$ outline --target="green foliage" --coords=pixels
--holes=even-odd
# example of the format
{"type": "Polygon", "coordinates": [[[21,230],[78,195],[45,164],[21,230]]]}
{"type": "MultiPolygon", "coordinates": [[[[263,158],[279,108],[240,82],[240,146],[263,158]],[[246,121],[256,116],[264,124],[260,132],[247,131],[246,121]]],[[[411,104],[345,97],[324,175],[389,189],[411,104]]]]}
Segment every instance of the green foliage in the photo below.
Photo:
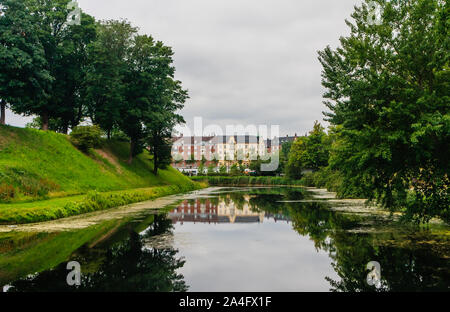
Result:
{"type": "Polygon", "coordinates": [[[202,175],[206,174],[205,173],[205,167],[203,163],[200,163],[200,166],[198,168],[199,173],[202,175]]]}
{"type": "Polygon", "coordinates": [[[183,89],[180,81],[174,80],[175,69],[172,65],[173,61],[173,53],[171,48],[163,46],[162,43],[157,43],[157,71],[154,78],[153,90],[157,93],[148,99],[152,104],[146,111],[146,115],[143,121],[145,128],[145,141],[153,155],[154,167],[154,173],[157,174],[157,170],[166,168],[172,161],[171,153],[173,130],[176,125],[184,122],[184,118],[176,112],[183,108],[185,102],[188,98],[187,90],[183,89]]]}
{"type": "Polygon", "coordinates": [[[121,108],[126,99],[125,98],[126,85],[124,80],[128,70],[126,59],[128,55],[128,50],[133,37],[136,33],[137,29],[133,27],[126,21],[114,21],[112,20],[97,24],[97,37],[95,41],[88,46],[89,69],[86,78],[86,99],[89,104],[87,107],[89,114],[95,123],[107,132],[109,137],[111,132],[117,125],[121,117],[121,108]]]}
{"type": "Polygon", "coordinates": [[[210,176],[216,174],[216,169],[217,167],[213,164],[212,164],[208,166],[207,171],[207,175],[210,176]]]}
{"type": "Polygon", "coordinates": [[[102,131],[99,126],[93,125],[95,126],[78,126],[73,129],[70,135],[71,142],[79,149],[84,152],[86,152],[92,148],[97,148],[100,146],[101,142],[102,131]]]}
{"type": "MultiPolygon", "coordinates": [[[[63,124],[61,119],[53,118],[48,121],[48,130],[49,130],[57,132],[67,132],[67,130],[63,124]]],[[[41,116],[36,116],[38,117],[33,118],[32,122],[26,124],[26,128],[38,129],[42,129],[43,127],[43,122],[41,116]]]]}
{"type": "Polygon", "coordinates": [[[90,114],[95,122],[105,129],[109,138],[111,133],[116,127],[130,138],[131,146],[128,160],[131,164],[134,157],[142,152],[143,148],[147,145],[154,156],[154,173],[157,174],[158,169],[164,169],[171,161],[171,139],[174,126],[184,121],[182,117],[174,112],[181,109],[187,97],[187,92],[181,88],[181,82],[174,80],[173,53],[171,48],[147,35],[137,35],[137,29],[133,27],[127,21],[107,21],[98,25],[98,34],[97,39],[89,48],[89,53],[91,68],[87,75],[88,82],[87,93],[87,100],[91,103],[88,107],[90,114]]]}
{"type": "Polygon", "coordinates": [[[289,159],[286,165],[286,175],[290,178],[294,179],[298,179],[302,178],[302,172],[304,168],[302,164],[302,156],[306,150],[306,145],[307,137],[299,137],[292,145],[289,155],[289,159]]]}
{"type": "Polygon", "coordinates": [[[353,12],[354,23],[347,22],[351,31],[350,36],[340,38],[341,46],[334,51],[329,47],[320,52],[320,61],[323,66],[323,85],[328,90],[325,94],[326,104],[330,111],[326,114],[332,124],[336,126],[337,140],[330,161],[332,169],[341,171],[345,184],[361,186],[363,193],[391,209],[406,207],[410,217],[420,221],[427,221],[430,217],[439,216],[448,220],[449,186],[448,182],[450,145],[450,87],[449,83],[450,53],[449,19],[450,5],[448,1],[430,0],[408,1],[380,1],[383,12],[381,25],[371,25],[367,23],[369,9],[367,0],[353,12]]]}
{"type": "Polygon", "coordinates": [[[220,166],[219,170],[219,174],[225,175],[226,173],[227,175],[227,167],[223,165],[221,166],[220,166]]]}
{"type": "Polygon", "coordinates": [[[300,179],[302,176],[302,171],[305,169],[316,170],[328,166],[328,162],[331,145],[331,141],[329,137],[320,123],[316,121],[312,130],[307,137],[299,137],[292,145],[290,149],[288,161],[286,167],[286,172],[287,176],[293,179],[300,179]]]}
{"type": "MultiPolygon", "coordinates": [[[[15,50],[18,56],[10,55],[15,61],[10,64],[24,64],[19,66],[15,65],[18,72],[12,75],[2,70],[3,74],[9,75],[13,83],[18,83],[17,78],[13,75],[21,74],[21,80],[15,93],[21,92],[10,99],[11,107],[15,112],[27,115],[35,114],[41,117],[42,127],[47,131],[50,118],[55,120],[60,126],[62,132],[67,132],[69,126],[76,126],[81,120],[83,116],[83,103],[80,95],[84,88],[84,80],[87,62],[86,46],[95,38],[94,19],[86,14],[82,14],[81,25],[66,26],[66,22],[70,11],[67,7],[70,0],[22,0],[19,8],[15,2],[4,0],[4,9],[5,15],[0,19],[11,29],[16,29],[22,31],[19,35],[25,39],[21,45],[17,45],[16,41],[6,40],[2,46],[10,50],[15,50]],[[21,89],[27,86],[27,90],[21,89]]],[[[3,68],[8,60],[0,60],[3,68]]]]}
{"type": "Polygon", "coordinates": [[[324,167],[315,172],[306,173],[300,180],[300,184],[306,186],[311,187],[324,188],[332,192],[336,192],[338,198],[365,198],[365,195],[359,185],[355,185],[349,184],[344,182],[343,174],[339,171],[333,170],[329,167],[324,167]]]}
{"type": "MultiPolygon", "coordinates": [[[[256,160],[251,160],[249,167],[250,170],[254,171],[256,176],[274,176],[279,174],[282,173],[283,163],[283,159],[278,159],[280,160],[280,164],[276,171],[262,171],[262,165],[271,163],[271,159],[266,160],[260,159],[262,158],[258,155],[256,160]]],[[[272,157],[277,157],[276,155],[272,155],[272,157]]]]}
{"type": "Polygon", "coordinates": [[[88,46],[95,40],[97,35],[95,18],[82,12],[80,25],[71,25],[66,27],[62,33],[56,52],[55,59],[52,66],[52,75],[54,78],[54,82],[52,86],[52,95],[50,103],[54,110],[49,122],[49,129],[52,129],[52,123],[58,125],[55,131],[67,133],[69,128],[74,129],[86,116],[86,77],[89,70],[90,63],[88,57],[88,46]]]}
{"type": "Polygon", "coordinates": [[[30,1],[20,0],[0,0],[0,101],[8,103],[13,111],[26,114],[39,113],[41,105],[49,97],[49,90],[52,80],[47,63],[44,43],[40,39],[40,33],[33,10],[30,6],[30,1]]]}
{"type": "Polygon", "coordinates": [[[111,140],[115,141],[128,142],[130,141],[129,137],[122,131],[120,129],[114,128],[111,134],[111,140]]]}
{"type": "Polygon", "coordinates": [[[292,147],[293,142],[287,141],[289,142],[284,142],[281,147],[281,152],[279,155],[280,158],[279,159],[280,164],[279,167],[279,173],[285,173],[286,171],[287,163],[288,165],[290,151],[292,147]]]}
{"type": "Polygon", "coordinates": [[[241,171],[239,166],[236,163],[234,164],[230,167],[230,176],[237,176],[241,175],[241,171]]]}
{"type": "Polygon", "coordinates": [[[282,152],[280,156],[285,159],[287,160],[289,156],[289,155],[293,142],[289,141],[282,143],[282,152]]]}

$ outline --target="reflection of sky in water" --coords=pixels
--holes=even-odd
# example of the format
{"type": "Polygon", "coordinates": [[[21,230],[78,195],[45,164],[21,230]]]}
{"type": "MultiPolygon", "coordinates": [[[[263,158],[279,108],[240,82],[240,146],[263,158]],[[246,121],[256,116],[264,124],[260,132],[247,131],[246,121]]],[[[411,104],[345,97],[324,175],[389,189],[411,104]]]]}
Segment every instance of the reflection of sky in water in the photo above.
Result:
{"type": "Polygon", "coordinates": [[[281,221],[276,222],[272,219],[265,219],[263,223],[227,224],[186,223],[175,225],[174,238],[175,246],[186,259],[186,263],[179,272],[184,275],[190,291],[326,291],[330,290],[330,285],[325,279],[326,275],[334,279],[339,279],[331,266],[331,260],[325,251],[315,251],[314,243],[307,237],[301,236],[292,229],[292,225],[281,221]]]}
{"type": "Polygon", "coordinates": [[[374,291],[366,282],[367,272],[366,268],[368,261],[378,261],[382,267],[382,278],[386,285],[385,290],[406,291],[429,290],[450,290],[448,227],[436,227],[420,230],[402,225],[378,210],[363,206],[359,200],[317,200],[313,194],[287,188],[220,193],[215,196],[207,196],[211,189],[195,192],[185,197],[172,197],[67,219],[28,226],[19,226],[10,234],[11,229],[4,227],[3,239],[11,244],[2,245],[10,252],[0,254],[0,285],[11,284],[16,291],[45,291],[74,290],[65,284],[67,272],[65,262],[61,263],[59,253],[65,250],[68,258],[79,261],[90,270],[85,281],[84,290],[149,291],[161,290],[161,282],[167,291],[175,290],[184,291],[188,285],[190,291],[350,291],[374,291]],[[29,246],[24,249],[21,231],[32,230],[29,246]],[[85,246],[68,248],[68,242],[76,240],[85,246]],[[21,279],[40,270],[45,270],[26,281],[21,279]],[[154,208],[167,207],[158,213],[154,208]],[[34,261],[24,262],[25,255],[34,261]],[[73,229],[69,232],[59,231],[64,228],[73,229]],[[176,269],[184,277],[173,274],[176,269]],[[60,263],[54,268],[50,263],[60,263]],[[182,256],[186,262],[178,260],[182,256]]]}

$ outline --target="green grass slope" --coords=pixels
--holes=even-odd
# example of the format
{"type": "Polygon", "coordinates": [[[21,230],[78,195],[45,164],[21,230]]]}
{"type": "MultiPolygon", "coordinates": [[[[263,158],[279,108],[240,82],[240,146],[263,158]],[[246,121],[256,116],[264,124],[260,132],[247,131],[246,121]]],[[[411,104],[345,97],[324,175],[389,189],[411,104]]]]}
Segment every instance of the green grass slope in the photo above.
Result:
{"type": "Polygon", "coordinates": [[[102,148],[92,151],[87,155],[82,153],[73,146],[66,135],[30,129],[25,129],[6,126],[0,126],[0,203],[12,203],[38,200],[86,193],[90,191],[102,192],[151,187],[155,186],[192,184],[191,180],[184,176],[174,169],[161,170],[156,177],[152,172],[153,168],[150,155],[146,152],[138,156],[130,166],[127,161],[130,146],[125,142],[104,142],[102,148]]]}

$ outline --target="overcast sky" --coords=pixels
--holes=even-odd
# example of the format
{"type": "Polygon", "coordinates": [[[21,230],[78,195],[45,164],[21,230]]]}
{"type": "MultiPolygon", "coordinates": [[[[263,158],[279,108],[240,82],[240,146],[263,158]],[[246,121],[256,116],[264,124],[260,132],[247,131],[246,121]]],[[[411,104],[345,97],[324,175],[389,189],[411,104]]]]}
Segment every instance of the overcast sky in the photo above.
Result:
{"type": "MultiPolygon", "coordinates": [[[[173,47],[175,55],[176,76],[189,91],[190,97],[182,113],[190,127],[195,116],[203,117],[204,125],[217,124],[223,127],[230,124],[280,125],[281,135],[298,133],[302,134],[311,129],[314,121],[323,119],[322,112],[325,108],[322,103],[321,68],[316,53],[327,45],[336,46],[340,36],[349,34],[344,19],[349,18],[355,4],[360,4],[360,0],[125,0],[78,0],[81,8],[98,19],[116,19],[125,18],[145,33],[173,47]]],[[[22,127],[30,119],[12,115],[9,111],[7,123],[22,127]]]]}

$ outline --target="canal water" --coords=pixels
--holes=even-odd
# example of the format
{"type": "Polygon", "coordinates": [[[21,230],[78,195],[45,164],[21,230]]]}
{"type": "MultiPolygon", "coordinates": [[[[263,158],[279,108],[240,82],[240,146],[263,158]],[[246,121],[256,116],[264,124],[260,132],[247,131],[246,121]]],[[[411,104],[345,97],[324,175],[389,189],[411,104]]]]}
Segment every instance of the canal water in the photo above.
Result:
{"type": "Polygon", "coordinates": [[[15,227],[0,225],[0,281],[3,291],[14,292],[37,291],[299,291],[450,291],[450,230],[448,226],[435,224],[420,228],[402,223],[400,217],[366,205],[360,200],[339,200],[321,189],[287,188],[212,188],[191,193],[56,221],[15,227]],[[79,281],[77,267],[78,263],[80,270],[79,281]]]}

